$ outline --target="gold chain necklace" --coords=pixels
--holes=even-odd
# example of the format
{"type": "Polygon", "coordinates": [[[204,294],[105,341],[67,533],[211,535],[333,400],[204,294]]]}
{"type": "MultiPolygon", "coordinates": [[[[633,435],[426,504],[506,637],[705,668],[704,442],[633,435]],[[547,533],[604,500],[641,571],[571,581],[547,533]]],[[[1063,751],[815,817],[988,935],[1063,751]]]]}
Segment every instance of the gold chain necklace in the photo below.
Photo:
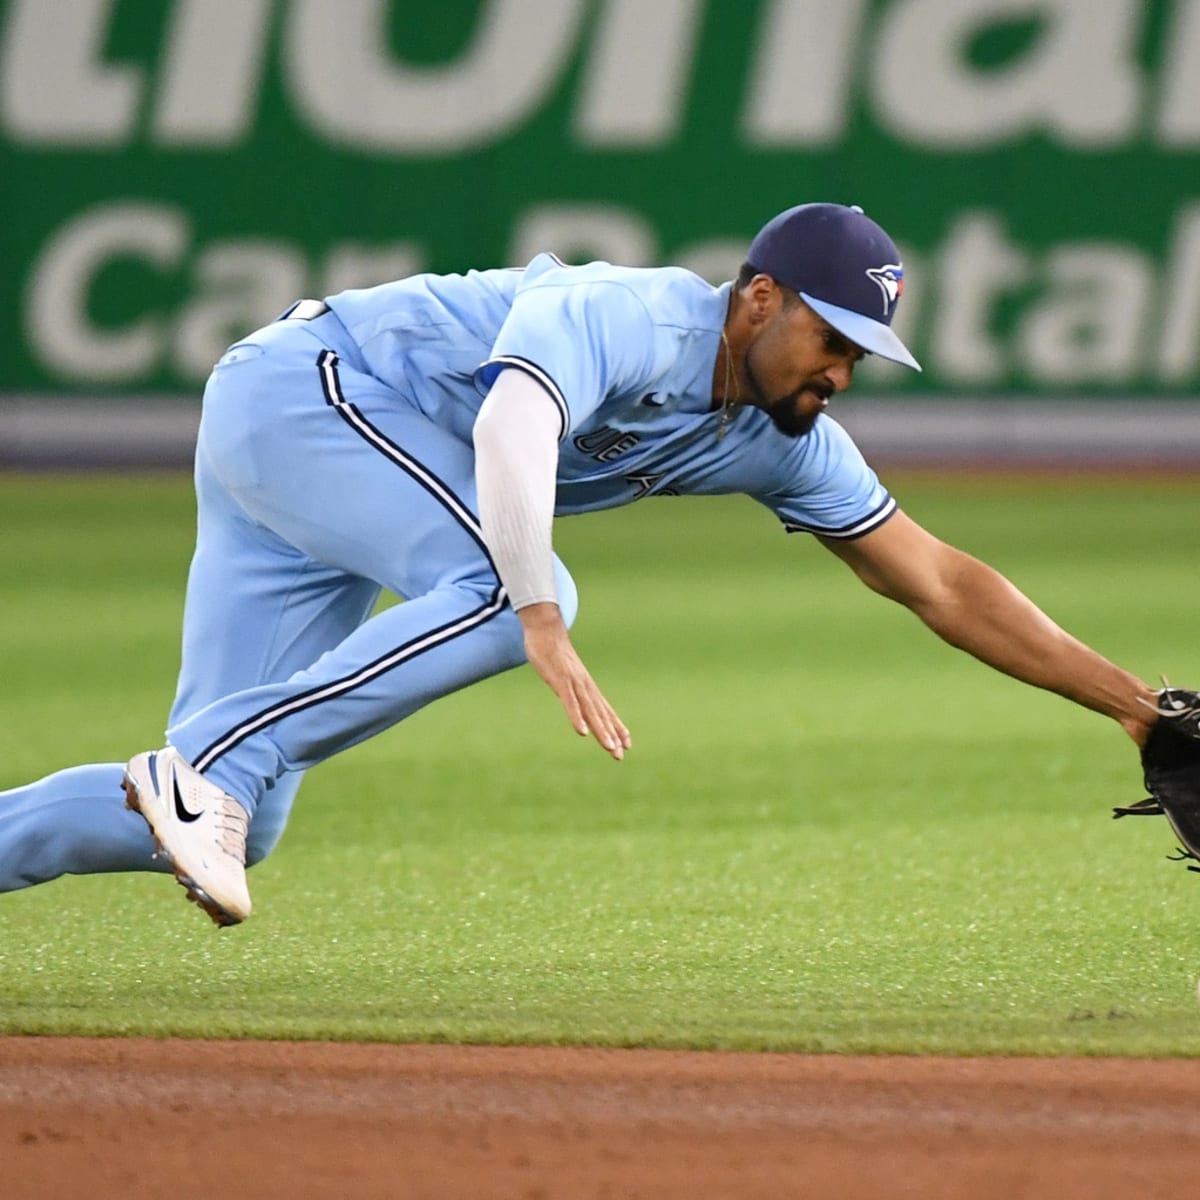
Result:
{"type": "Polygon", "coordinates": [[[733,379],[732,356],[726,333],[722,328],[721,337],[725,358],[724,386],[717,435],[718,440],[723,439],[727,431],[727,427],[735,405],[740,404],[741,399],[739,387],[735,398],[731,400],[730,395],[733,379]]]}

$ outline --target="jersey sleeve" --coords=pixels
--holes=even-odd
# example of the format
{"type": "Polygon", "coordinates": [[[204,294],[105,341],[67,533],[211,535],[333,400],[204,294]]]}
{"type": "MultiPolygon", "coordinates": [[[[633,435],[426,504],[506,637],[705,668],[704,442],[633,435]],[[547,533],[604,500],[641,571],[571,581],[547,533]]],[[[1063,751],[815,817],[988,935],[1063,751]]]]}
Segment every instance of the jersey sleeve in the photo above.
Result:
{"type": "Polygon", "coordinates": [[[897,505],[846,431],[828,416],[821,415],[811,433],[794,441],[783,467],[783,483],[773,491],[753,496],[777,514],[787,532],[806,532],[829,538],[850,540],[862,536],[883,524],[897,511],[897,505]]]}
{"type": "Polygon", "coordinates": [[[558,407],[561,426],[559,440],[597,409],[606,397],[633,390],[654,376],[655,327],[644,304],[625,284],[609,280],[557,281],[552,276],[568,274],[563,270],[518,292],[493,346],[491,356],[475,371],[475,387],[485,393],[502,370],[512,367],[526,372],[538,381],[558,407]]]}

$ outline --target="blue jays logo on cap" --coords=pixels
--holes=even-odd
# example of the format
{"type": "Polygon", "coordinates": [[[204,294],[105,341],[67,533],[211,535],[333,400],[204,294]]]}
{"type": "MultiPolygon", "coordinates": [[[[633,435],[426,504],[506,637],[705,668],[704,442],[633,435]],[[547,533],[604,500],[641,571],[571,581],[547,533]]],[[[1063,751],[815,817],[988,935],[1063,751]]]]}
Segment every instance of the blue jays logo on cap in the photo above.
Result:
{"type": "Polygon", "coordinates": [[[903,293],[904,287],[902,264],[894,263],[875,268],[868,268],[865,273],[879,287],[883,297],[884,306],[883,313],[884,317],[890,317],[892,308],[903,293]]]}

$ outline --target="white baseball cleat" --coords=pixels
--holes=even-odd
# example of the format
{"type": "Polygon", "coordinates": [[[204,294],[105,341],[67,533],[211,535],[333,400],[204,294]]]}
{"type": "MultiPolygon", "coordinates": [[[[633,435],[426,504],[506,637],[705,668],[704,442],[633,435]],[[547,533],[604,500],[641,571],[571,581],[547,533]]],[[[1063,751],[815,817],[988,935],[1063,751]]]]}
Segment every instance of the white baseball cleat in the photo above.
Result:
{"type": "Polygon", "coordinates": [[[126,765],[123,784],[128,808],[141,814],[149,826],[159,852],[165,856],[176,879],[186,889],[188,898],[205,910],[218,926],[233,926],[248,917],[252,908],[245,875],[246,840],[249,818],[243,806],[195,770],[173,747],[137,755],[126,765]]]}

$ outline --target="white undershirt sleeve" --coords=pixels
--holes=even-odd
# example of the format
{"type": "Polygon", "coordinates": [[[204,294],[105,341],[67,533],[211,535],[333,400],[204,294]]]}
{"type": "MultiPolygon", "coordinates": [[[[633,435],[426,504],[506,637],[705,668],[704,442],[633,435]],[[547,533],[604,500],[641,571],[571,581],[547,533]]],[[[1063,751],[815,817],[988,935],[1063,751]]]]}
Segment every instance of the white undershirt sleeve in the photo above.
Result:
{"type": "Polygon", "coordinates": [[[483,402],[474,426],[477,494],[483,537],[513,608],[517,610],[539,602],[557,602],[552,546],[552,535],[561,415],[553,400],[536,380],[520,369],[502,370],[483,402]]]}

